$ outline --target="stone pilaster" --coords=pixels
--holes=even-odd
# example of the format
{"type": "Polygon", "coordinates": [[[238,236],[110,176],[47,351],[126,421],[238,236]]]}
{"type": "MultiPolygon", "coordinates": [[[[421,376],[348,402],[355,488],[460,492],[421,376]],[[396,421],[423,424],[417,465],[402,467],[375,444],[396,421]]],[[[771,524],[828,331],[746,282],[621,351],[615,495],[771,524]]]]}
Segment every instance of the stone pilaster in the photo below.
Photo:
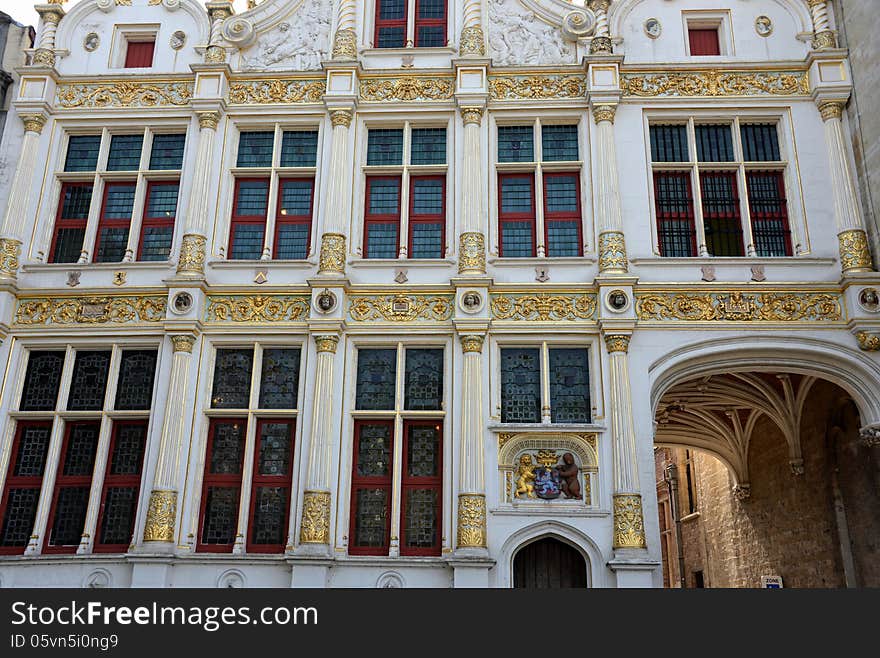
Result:
{"type": "Polygon", "coordinates": [[[484,109],[479,106],[464,106],[460,108],[464,128],[462,174],[461,219],[461,232],[459,236],[459,273],[469,275],[486,275],[485,229],[483,221],[481,130],[481,125],[484,109]]]}
{"type": "Polygon", "coordinates": [[[615,143],[613,125],[616,112],[616,104],[598,104],[592,106],[592,112],[596,127],[596,157],[597,175],[596,198],[596,216],[599,227],[598,262],[600,273],[619,274],[628,272],[628,266],[623,228],[615,143]]]}
{"type": "Polygon", "coordinates": [[[330,109],[330,115],[332,126],[331,153],[327,191],[328,200],[325,213],[325,228],[321,241],[319,265],[319,275],[340,275],[345,273],[347,224],[350,213],[351,185],[351,171],[349,155],[349,131],[353,118],[353,110],[346,108],[330,109]]]}
{"type": "Polygon", "coordinates": [[[459,486],[457,520],[457,539],[456,546],[459,551],[482,553],[486,551],[485,458],[483,448],[483,409],[481,380],[482,372],[482,351],[485,337],[477,334],[460,335],[463,357],[461,393],[461,420],[459,486]]]}
{"type": "Polygon", "coordinates": [[[170,336],[173,349],[170,379],[168,385],[157,461],[144,531],[143,541],[152,543],[161,550],[169,551],[173,549],[177,512],[178,492],[180,488],[180,455],[184,440],[188,437],[185,407],[192,354],[196,338],[188,334],[170,336]]]}

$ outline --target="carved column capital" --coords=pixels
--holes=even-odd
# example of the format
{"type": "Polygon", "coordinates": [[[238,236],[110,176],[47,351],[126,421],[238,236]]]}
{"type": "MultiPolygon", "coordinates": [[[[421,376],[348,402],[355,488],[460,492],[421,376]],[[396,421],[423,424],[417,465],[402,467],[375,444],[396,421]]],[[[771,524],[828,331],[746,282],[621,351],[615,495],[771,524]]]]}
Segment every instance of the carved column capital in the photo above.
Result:
{"type": "Polygon", "coordinates": [[[192,353],[196,339],[193,335],[172,335],[171,338],[174,353],[182,352],[187,353],[192,353]]]}
{"type": "Polygon", "coordinates": [[[463,56],[471,55],[474,56],[485,56],[485,39],[482,27],[475,25],[476,26],[465,27],[462,31],[460,39],[459,54],[463,56]]]}
{"type": "MultiPolygon", "coordinates": [[[[63,18],[63,13],[57,9],[37,6],[35,9],[40,15],[42,19],[45,23],[57,26],[63,18]]],[[[49,3],[51,6],[59,3],[49,3]]]]}
{"type": "Polygon", "coordinates": [[[606,12],[610,6],[611,0],[589,0],[589,8],[594,11],[602,11],[606,12]]]}
{"type": "Polygon", "coordinates": [[[330,111],[331,122],[333,127],[339,126],[350,127],[353,117],[353,111],[346,109],[336,109],[330,111]]]}
{"type": "Polygon", "coordinates": [[[819,104],[818,108],[822,117],[823,121],[827,121],[831,119],[841,119],[845,104],[844,102],[838,101],[826,101],[819,104]]]}
{"type": "Polygon", "coordinates": [[[199,123],[200,129],[207,129],[216,130],[219,124],[220,116],[219,112],[213,111],[207,111],[203,112],[196,112],[199,123]]]}
{"type": "Polygon", "coordinates": [[[605,334],[604,339],[608,353],[620,352],[627,353],[629,344],[631,338],[629,335],[619,334],[605,334]]]}
{"type": "Polygon", "coordinates": [[[47,117],[41,114],[24,114],[19,116],[24,125],[25,131],[40,134],[47,121],[47,117]]]}
{"type": "Polygon", "coordinates": [[[473,106],[469,106],[467,107],[461,107],[460,111],[464,125],[473,124],[479,125],[481,123],[485,108],[473,106]]]}
{"type": "Polygon", "coordinates": [[[332,51],[332,58],[336,60],[352,60],[357,59],[356,36],[355,30],[348,28],[338,29],[335,34],[332,51]]]}
{"type": "Polygon", "coordinates": [[[484,342],[484,336],[473,334],[468,334],[464,335],[461,335],[460,338],[462,349],[465,354],[470,353],[481,353],[484,342]]]}
{"type": "Polygon", "coordinates": [[[599,123],[605,121],[607,121],[613,124],[617,109],[615,105],[603,104],[601,105],[594,105],[592,108],[592,112],[595,123],[599,123]]]}
{"type": "Polygon", "coordinates": [[[326,352],[335,354],[336,352],[339,341],[339,337],[335,335],[315,335],[314,338],[318,354],[319,353],[326,352]]]}

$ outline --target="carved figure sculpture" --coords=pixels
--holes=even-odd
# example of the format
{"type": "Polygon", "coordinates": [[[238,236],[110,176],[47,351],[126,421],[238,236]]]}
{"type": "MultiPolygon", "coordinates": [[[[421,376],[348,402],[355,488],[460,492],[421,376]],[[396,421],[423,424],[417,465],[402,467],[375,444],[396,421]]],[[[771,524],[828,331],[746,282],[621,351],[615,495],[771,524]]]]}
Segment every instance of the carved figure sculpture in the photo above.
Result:
{"type": "Polygon", "coordinates": [[[535,468],[531,455],[525,454],[520,457],[520,463],[516,475],[517,475],[515,496],[518,497],[525,495],[530,498],[536,498],[534,490],[535,468]]]}
{"type": "Polygon", "coordinates": [[[557,470],[562,479],[562,490],[565,496],[570,499],[580,499],[582,496],[579,478],[579,469],[575,463],[572,453],[567,452],[563,454],[562,463],[556,467],[557,470]]]}
{"type": "Polygon", "coordinates": [[[490,45],[492,58],[495,65],[528,64],[553,64],[574,63],[572,47],[563,41],[560,30],[542,21],[530,11],[524,9],[518,3],[507,0],[489,0],[490,45]]]}

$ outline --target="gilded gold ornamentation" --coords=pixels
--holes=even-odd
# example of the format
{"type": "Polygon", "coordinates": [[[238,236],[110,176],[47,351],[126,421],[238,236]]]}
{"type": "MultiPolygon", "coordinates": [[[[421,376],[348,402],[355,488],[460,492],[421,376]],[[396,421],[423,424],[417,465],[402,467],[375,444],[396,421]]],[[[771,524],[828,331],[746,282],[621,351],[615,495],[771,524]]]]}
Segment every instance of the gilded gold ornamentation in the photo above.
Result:
{"type": "Polygon", "coordinates": [[[485,110],[481,107],[461,107],[460,109],[462,120],[465,125],[470,124],[480,124],[485,110]]]}
{"type": "Polygon", "coordinates": [[[230,296],[209,296],[205,319],[208,322],[259,323],[302,322],[308,318],[310,306],[309,296],[285,295],[232,295],[230,296]]]}
{"type": "Polygon", "coordinates": [[[165,296],[128,296],[106,297],[62,297],[19,298],[14,323],[21,325],[109,324],[152,323],[160,322],[165,319],[166,301],[165,296]]]}
{"type": "Polygon", "coordinates": [[[458,502],[458,536],[457,547],[462,548],[483,548],[487,547],[486,538],[486,511],[485,496],[477,494],[460,494],[458,502]]]}
{"type": "Polygon", "coordinates": [[[357,58],[356,39],[356,32],[352,29],[341,29],[336,31],[334,38],[332,53],[332,58],[338,60],[353,60],[357,58]]]}
{"type": "Polygon", "coordinates": [[[485,37],[481,26],[470,26],[463,29],[460,37],[459,54],[463,56],[471,55],[480,56],[485,56],[485,37]]]}
{"type": "Polygon", "coordinates": [[[378,321],[385,321],[399,323],[404,323],[420,321],[447,321],[452,317],[453,311],[452,295],[406,295],[400,294],[396,295],[352,297],[349,308],[349,314],[352,319],[359,322],[378,321]]]}
{"type": "Polygon", "coordinates": [[[60,107],[68,109],[76,108],[186,106],[191,100],[194,87],[193,82],[140,82],[118,81],[105,83],[79,83],[63,84],[58,86],[57,95],[60,107]]]}
{"type": "Polygon", "coordinates": [[[586,78],[582,75],[535,75],[531,76],[491,76],[489,82],[490,97],[494,100],[523,99],[533,99],[537,100],[583,98],[586,94],[586,78]]]}
{"type": "Polygon", "coordinates": [[[459,244],[460,246],[458,267],[459,273],[471,272],[486,273],[485,240],[483,234],[478,232],[467,232],[461,234],[459,238],[459,244]]]}
{"type": "Polygon", "coordinates": [[[33,132],[39,134],[41,133],[48,119],[43,114],[26,114],[24,115],[20,115],[20,118],[23,123],[26,132],[33,132]]]}
{"type": "Polygon", "coordinates": [[[353,114],[351,110],[343,109],[337,109],[330,112],[331,123],[333,127],[339,126],[350,127],[353,118],[353,114]]]}
{"type": "Polygon", "coordinates": [[[220,119],[220,114],[217,112],[207,111],[209,112],[198,112],[197,116],[199,123],[200,129],[209,129],[216,130],[218,127],[220,119]]]}
{"type": "Polygon", "coordinates": [[[326,82],[322,79],[286,79],[254,80],[234,83],[230,86],[229,99],[232,104],[283,104],[306,103],[318,103],[322,101],[326,88],[326,82]]]}
{"type": "Polygon", "coordinates": [[[608,231],[600,234],[598,247],[599,253],[598,265],[600,272],[628,272],[628,264],[624,234],[617,231],[608,231]]]}
{"type": "Polygon", "coordinates": [[[319,273],[344,273],[345,269],[345,260],[346,238],[344,235],[335,233],[324,233],[322,237],[319,261],[319,273]]]}
{"type": "Polygon", "coordinates": [[[833,31],[829,30],[827,30],[816,33],[812,41],[813,48],[816,50],[831,49],[837,48],[837,40],[833,31]]]}
{"type": "Polygon", "coordinates": [[[614,122],[616,111],[616,106],[612,105],[597,105],[592,107],[592,112],[594,120],[597,124],[603,121],[614,122]]]}
{"type": "Polygon", "coordinates": [[[54,67],[56,59],[53,50],[45,48],[39,48],[32,54],[31,64],[34,66],[41,66],[54,67]]]}
{"type": "Polygon", "coordinates": [[[845,103],[838,101],[827,101],[822,103],[818,106],[823,122],[833,118],[841,119],[845,103]]]}
{"type": "Polygon", "coordinates": [[[177,508],[177,492],[169,490],[153,490],[150,495],[149,504],[143,537],[143,541],[173,542],[177,508]]]}
{"type": "Polygon", "coordinates": [[[399,77],[391,79],[362,79],[360,85],[360,100],[371,102],[385,102],[440,101],[452,99],[454,91],[454,78],[431,78],[399,77]]]}
{"type": "Polygon", "coordinates": [[[844,319],[840,295],[836,293],[808,292],[781,292],[747,293],[735,291],[727,293],[718,292],[702,293],[640,293],[636,295],[636,315],[641,320],[720,321],[778,322],[810,321],[815,322],[835,322],[844,319]]]}
{"type": "Polygon", "coordinates": [[[498,438],[498,444],[499,449],[503,447],[509,440],[513,438],[514,434],[510,433],[499,433],[498,438]]]}
{"type": "Polygon", "coordinates": [[[621,334],[606,334],[604,337],[606,348],[609,353],[613,353],[618,352],[627,353],[630,340],[630,336],[621,334]]]}
{"type": "Polygon", "coordinates": [[[214,64],[225,63],[227,54],[224,47],[217,45],[209,45],[206,50],[204,56],[205,62],[214,64]]]}
{"type": "Polygon", "coordinates": [[[188,335],[172,335],[171,340],[173,348],[173,352],[179,352],[192,353],[194,345],[196,340],[194,336],[188,335]]]}
{"type": "Polygon", "coordinates": [[[484,342],[484,336],[468,334],[469,335],[461,335],[460,338],[463,353],[481,353],[484,342]]]}
{"type": "Polygon", "coordinates": [[[646,548],[641,496],[637,494],[614,494],[613,499],[613,509],[614,525],[613,548],[646,548]]]}
{"type": "Polygon", "coordinates": [[[327,352],[335,354],[336,352],[339,341],[339,337],[335,335],[316,335],[314,338],[317,352],[327,352]]]}
{"type": "Polygon", "coordinates": [[[203,275],[205,270],[205,260],[206,238],[198,234],[185,234],[182,241],[177,270],[177,274],[194,275],[203,275]]]}
{"type": "Polygon", "coordinates": [[[860,331],[856,335],[860,349],[867,351],[880,351],[880,334],[874,333],[869,333],[864,331],[860,331]]]}
{"type": "Polygon", "coordinates": [[[805,72],[779,72],[723,71],[711,70],[709,71],[626,73],[622,75],[621,84],[624,96],[656,97],[661,96],[679,97],[722,96],[759,96],[766,95],[801,96],[809,94],[809,82],[805,72]]]}
{"type": "Polygon", "coordinates": [[[323,491],[304,491],[303,506],[300,534],[300,541],[304,544],[329,544],[330,532],[331,493],[323,491]]]}
{"type": "MultiPolygon", "coordinates": [[[[60,22],[62,18],[62,14],[60,12],[52,10],[53,11],[39,11],[41,17],[45,23],[51,24],[57,26],[60,22]]],[[[56,4],[59,5],[63,3],[59,2],[53,2],[50,0],[47,4],[54,5],[56,4]]]]}
{"type": "Polygon", "coordinates": [[[608,55],[612,54],[612,41],[610,37],[602,36],[600,37],[595,37],[591,40],[590,47],[590,54],[599,54],[608,55]]]}
{"type": "Polygon", "coordinates": [[[843,232],[838,235],[841,268],[844,273],[855,272],[869,271],[873,270],[873,264],[865,232],[860,229],[856,229],[843,232]]]}
{"type": "Polygon", "coordinates": [[[16,278],[19,265],[19,259],[21,243],[17,240],[10,238],[0,238],[0,278],[16,278]]]}
{"type": "Polygon", "coordinates": [[[493,319],[503,320],[545,322],[593,320],[597,306],[596,294],[561,294],[539,293],[522,295],[506,294],[495,294],[491,296],[491,308],[493,319]]]}

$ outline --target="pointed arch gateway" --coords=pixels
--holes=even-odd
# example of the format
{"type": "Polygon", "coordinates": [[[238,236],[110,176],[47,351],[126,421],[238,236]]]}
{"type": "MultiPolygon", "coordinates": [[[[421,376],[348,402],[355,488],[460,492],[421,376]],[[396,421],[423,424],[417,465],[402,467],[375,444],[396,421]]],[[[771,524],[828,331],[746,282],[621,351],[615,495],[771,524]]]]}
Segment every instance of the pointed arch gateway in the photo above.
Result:
{"type": "Polygon", "coordinates": [[[523,545],[515,554],[513,564],[513,587],[529,589],[578,589],[588,587],[588,564],[583,554],[571,544],[554,535],[548,535],[523,545]]]}

